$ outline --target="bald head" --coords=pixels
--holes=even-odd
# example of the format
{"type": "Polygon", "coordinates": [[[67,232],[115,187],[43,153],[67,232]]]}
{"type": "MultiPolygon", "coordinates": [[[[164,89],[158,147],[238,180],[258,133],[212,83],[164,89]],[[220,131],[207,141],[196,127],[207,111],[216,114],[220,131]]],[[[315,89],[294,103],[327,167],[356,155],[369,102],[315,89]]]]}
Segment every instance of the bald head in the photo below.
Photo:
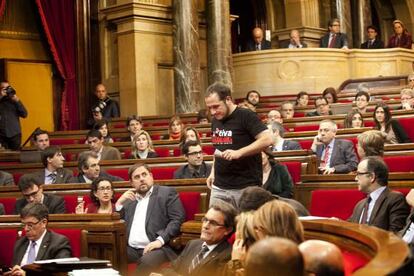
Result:
{"type": "Polygon", "coordinates": [[[254,40],[256,44],[260,44],[262,42],[263,38],[263,30],[261,28],[257,27],[255,28],[254,28],[252,32],[253,40],[254,40]]]}
{"type": "Polygon", "coordinates": [[[248,251],[246,258],[246,276],[265,276],[269,275],[288,276],[300,276],[304,275],[304,261],[296,243],[284,238],[270,237],[261,240],[255,243],[248,251]]]}
{"type": "Polygon", "coordinates": [[[299,245],[299,249],[303,255],[305,262],[305,267],[308,272],[313,272],[313,275],[319,276],[320,275],[340,276],[344,275],[343,260],[342,254],[339,248],[335,244],[328,242],[320,240],[307,240],[299,245]]]}

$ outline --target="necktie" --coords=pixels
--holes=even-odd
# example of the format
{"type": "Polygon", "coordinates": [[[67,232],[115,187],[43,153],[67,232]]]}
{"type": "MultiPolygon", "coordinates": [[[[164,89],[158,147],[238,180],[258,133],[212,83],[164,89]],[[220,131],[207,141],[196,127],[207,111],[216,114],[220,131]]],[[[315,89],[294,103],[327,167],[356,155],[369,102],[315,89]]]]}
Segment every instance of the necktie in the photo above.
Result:
{"type": "Polygon", "coordinates": [[[36,255],[35,246],[36,248],[36,242],[32,241],[30,244],[30,246],[27,259],[27,264],[31,264],[35,261],[36,255]]]}
{"type": "Polygon", "coordinates": [[[57,175],[55,173],[51,173],[47,176],[50,178],[52,184],[55,184],[56,182],[57,175]]]}
{"type": "Polygon", "coordinates": [[[333,34],[330,42],[328,48],[335,48],[336,36],[336,34],[333,34]]]}
{"type": "Polygon", "coordinates": [[[204,257],[205,253],[207,253],[209,250],[207,246],[208,245],[203,245],[200,251],[193,259],[189,268],[189,273],[190,273],[200,264],[204,257]]]}
{"type": "Polygon", "coordinates": [[[361,224],[367,224],[368,222],[368,215],[369,203],[371,202],[371,198],[372,197],[368,196],[366,202],[364,206],[363,212],[361,220],[361,224]]]}
{"type": "Polygon", "coordinates": [[[261,45],[260,44],[256,44],[256,49],[257,51],[261,50],[261,45]]]}
{"type": "Polygon", "coordinates": [[[321,167],[328,167],[329,165],[328,161],[329,161],[330,150],[330,146],[328,146],[330,145],[326,146],[324,155],[323,160],[323,166],[321,167]]]}
{"type": "Polygon", "coordinates": [[[369,42],[369,44],[368,48],[372,48],[373,42],[371,39],[369,42]]]}

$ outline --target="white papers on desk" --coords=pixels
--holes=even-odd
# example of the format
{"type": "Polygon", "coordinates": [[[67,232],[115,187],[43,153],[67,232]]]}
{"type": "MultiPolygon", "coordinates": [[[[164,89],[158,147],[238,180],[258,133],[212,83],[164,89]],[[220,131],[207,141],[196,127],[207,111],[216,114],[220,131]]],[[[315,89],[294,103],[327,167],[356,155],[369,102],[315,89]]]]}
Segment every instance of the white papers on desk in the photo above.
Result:
{"type": "Polygon", "coordinates": [[[40,264],[57,263],[69,263],[73,262],[80,261],[79,258],[74,257],[72,258],[64,258],[54,259],[40,260],[33,262],[36,264],[40,264]]]}
{"type": "Polygon", "coordinates": [[[107,276],[120,276],[119,272],[111,268],[103,268],[101,269],[86,269],[74,270],[68,273],[68,276],[88,276],[92,275],[107,276]]]}

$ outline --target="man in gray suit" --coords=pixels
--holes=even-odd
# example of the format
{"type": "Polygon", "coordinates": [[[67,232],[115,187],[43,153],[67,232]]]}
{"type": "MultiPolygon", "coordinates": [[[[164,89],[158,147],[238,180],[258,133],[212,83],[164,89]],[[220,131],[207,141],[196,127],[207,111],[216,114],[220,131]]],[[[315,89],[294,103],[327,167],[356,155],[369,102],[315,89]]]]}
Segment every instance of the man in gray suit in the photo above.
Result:
{"type": "Polygon", "coordinates": [[[30,203],[21,211],[21,221],[26,232],[25,236],[17,241],[14,247],[13,258],[12,263],[14,266],[10,275],[25,275],[25,273],[21,266],[32,263],[35,261],[50,259],[67,258],[72,256],[71,248],[68,239],[64,236],[47,230],[48,218],[48,210],[42,203],[30,203]]]}
{"type": "Polygon", "coordinates": [[[13,176],[9,173],[4,171],[0,171],[0,186],[3,186],[14,185],[14,181],[13,176]]]}
{"type": "Polygon", "coordinates": [[[24,198],[18,199],[15,204],[14,214],[19,214],[26,205],[34,202],[43,204],[47,207],[50,214],[64,214],[66,210],[65,207],[65,203],[62,197],[56,195],[50,194],[44,194],[42,184],[37,177],[29,174],[25,174],[20,178],[18,186],[24,198]]]}
{"type": "Polygon", "coordinates": [[[269,123],[268,128],[270,128],[272,132],[272,137],[274,142],[272,148],[273,151],[297,150],[301,150],[302,149],[300,145],[297,141],[291,140],[286,140],[282,137],[284,137],[285,130],[281,123],[275,122],[274,122],[270,124],[269,123]]]}
{"type": "Polygon", "coordinates": [[[128,172],[129,177],[132,187],[121,196],[116,203],[116,210],[121,212],[121,217],[126,221],[127,237],[127,253],[129,262],[138,262],[137,275],[147,275],[152,272],[158,270],[161,264],[167,261],[171,261],[176,258],[176,254],[168,244],[170,240],[179,234],[181,225],[185,219],[185,212],[181,202],[175,189],[171,187],[154,185],[154,180],[148,166],[142,163],[137,163],[130,168],[128,172]]]}
{"type": "Polygon", "coordinates": [[[33,173],[34,176],[38,178],[39,183],[50,184],[59,184],[72,183],[73,173],[72,171],[67,169],[63,168],[63,166],[65,159],[63,156],[60,148],[56,146],[51,146],[41,151],[41,159],[44,166],[43,170],[33,173]]]}
{"type": "Polygon", "coordinates": [[[98,160],[119,160],[121,159],[121,155],[118,149],[110,146],[104,145],[104,139],[100,131],[98,130],[90,130],[87,135],[86,138],[87,143],[89,146],[91,151],[92,151],[98,154],[98,160]]]}
{"type": "Polygon", "coordinates": [[[204,276],[221,275],[226,263],[230,260],[232,247],[227,240],[228,236],[234,231],[235,223],[235,217],[238,213],[233,206],[223,201],[216,201],[210,208],[202,219],[202,225],[200,239],[190,241],[186,246],[178,258],[172,263],[173,271],[169,270],[163,271],[163,275],[167,276],[174,275],[196,275],[204,276]]]}
{"type": "Polygon", "coordinates": [[[315,137],[312,144],[311,149],[317,156],[320,163],[319,168],[320,172],[324,174],[341,173],[348,173],[354,171],[357,167],[358,162],[352,141],[337,139],[335,138],[337,130],[337,126],[335,122],[329,119],[320,122],[318,133],[315,137]]]}
{"type": "Polygon", "coordinates": [[[409,206],[406,201],[404,195],[399,192],[392,191],[387,187],[388,183],[388,167],[381,158],[375,157],[368,157],[359,162],[355,180],[358,181],[358,189],[367,195],[367,198],[363,199],[356,204],[352,215],[348,220],[351,222],[371,225],[388,231],[397,232],[404,227],[406,218],[409,214],[409,206]]]}

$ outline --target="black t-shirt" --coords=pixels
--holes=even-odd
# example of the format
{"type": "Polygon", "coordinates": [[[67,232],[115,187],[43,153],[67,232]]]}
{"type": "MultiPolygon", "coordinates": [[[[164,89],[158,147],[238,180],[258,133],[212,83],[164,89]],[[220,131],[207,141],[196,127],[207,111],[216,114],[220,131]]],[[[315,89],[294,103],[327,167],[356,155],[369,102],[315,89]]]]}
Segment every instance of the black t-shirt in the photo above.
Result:
{"type": "MultiPolygon", "coordinates": [[[[212,142],[215,148],[223,152],[228,149],[236,150],[251,144],[256,140],[254,137],[268,128],[263,124],[255,113],[246,109],[236,108],[227,118],[221,121],[212,119],[212,142]]],[[[215,158],[215,178],[214,185],[220,188],[227,189],[242,189],[248,186],[257,185],[261,185],[262,181],[262,174],[261,153],[244,157],[238,160],[228,161],[218,157],[215,158]]]]}

